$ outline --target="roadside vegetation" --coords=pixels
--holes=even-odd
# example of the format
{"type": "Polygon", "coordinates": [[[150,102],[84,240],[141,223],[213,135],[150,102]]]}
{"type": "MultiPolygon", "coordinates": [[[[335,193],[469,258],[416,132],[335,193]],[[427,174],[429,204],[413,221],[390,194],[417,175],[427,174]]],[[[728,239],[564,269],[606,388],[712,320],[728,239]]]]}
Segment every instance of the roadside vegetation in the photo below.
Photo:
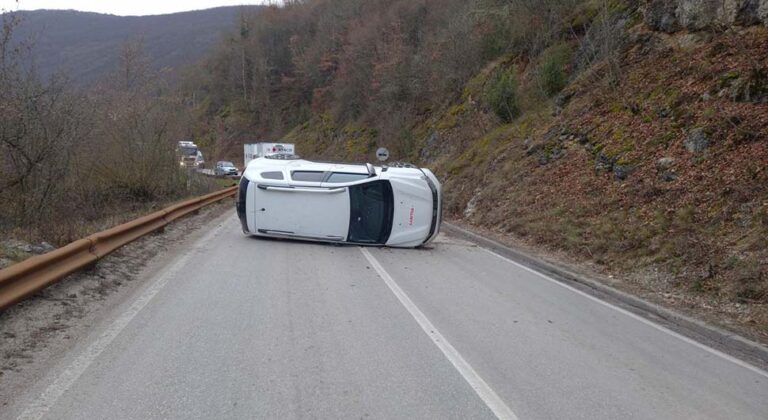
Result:
{"type": "Polygon", "coordinates": [[[200,181],[179,170],[174,145],[188,133],[189,116],[180,97],[171,91],[157,72],[153,71],[145,59],[139,42],[126,43],[121,53],[120,66],[89,90],[74,89],[64,73],[43,79],[39,77],[29,54],[34,45],[13,37],[17,21],[14,14],[4,14],[0,39],[0,179],[0,258],[4,265],[23,259],[40,248],[42,252],[129,219],[163,204],[211,189],[207,181],[200,181]],[[46,241],[43,247],[28,245],[46,241]]]}
{"type": "Polygon", "coordinates": [[[589,263],[624,282],[621,286],[664,303],[746,327],[752,336],[768,341],[768,119],[768,31],[764,17],[751,8],[726,16],[723,8],[709,7],[718,1],[538,0],[317,0],[292,2],[241,17],[237,30],[186,79],[184,94],[193,97],[197,140],[235,153],[243,142],[255,138],[293,140],[304,157],[371,161],[377,146],[388,146],[394,158],[432,167],[445,182],[447,216],[542,250],[589,263]]]}

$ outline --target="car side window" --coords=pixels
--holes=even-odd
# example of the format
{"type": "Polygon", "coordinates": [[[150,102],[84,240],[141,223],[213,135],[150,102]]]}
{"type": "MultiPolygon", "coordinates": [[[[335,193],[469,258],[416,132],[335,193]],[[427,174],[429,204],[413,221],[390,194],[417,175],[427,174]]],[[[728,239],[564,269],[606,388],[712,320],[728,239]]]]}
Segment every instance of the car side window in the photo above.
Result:
{"type": "Polygon", "coordinates": [[[261,177],[265,179],[279,180],[283,180],[284,176],[282,172],[278,171],[272,171],[268,172],[263,172],[261,173],[261,177]]]}
{"type": "Polygon", "coordinates": [[[293,171],[291,174],[292,180],[296,181],[311,182],[322,182],[325,176],[325,172],[319,171],[293,171]]]}
{"type": "Polygon", "coordinates": [[[367,174],[347,173],[335,172],[334,171],[326,181],[328,183],[345,183],[357,181],[369,178],[367,174]]]}

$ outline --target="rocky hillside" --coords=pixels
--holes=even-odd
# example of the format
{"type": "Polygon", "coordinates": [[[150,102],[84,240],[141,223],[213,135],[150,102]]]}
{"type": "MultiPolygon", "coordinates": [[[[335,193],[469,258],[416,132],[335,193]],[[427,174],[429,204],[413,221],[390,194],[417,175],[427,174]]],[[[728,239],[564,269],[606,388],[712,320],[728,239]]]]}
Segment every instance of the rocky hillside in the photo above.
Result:
{"type": "MultiPolygon", "coordinates": [[[[447,210],[455,218],[525,242],[536,247],[568,253],[576,261],[593,261],[606,272],[627,280],[627,287],[640,289],[683,306],[717,311],[724,319],[758,325],[764,340],[768,335],[768,155],[768,30],[760,26],[721,34],[687,33],[670,36],[635,28],[614,83],[594,81],[592,72],[573,81],[551,106],[552,113],[527,113],[508,125],[497,125],[474,99],[481,94],[470,85],[465,100],[421,127],[424,140],[421,156],[446,180],[447,210]]],[[[520,80],[532,82],[530,72],[520,69],[520,80]]]]}

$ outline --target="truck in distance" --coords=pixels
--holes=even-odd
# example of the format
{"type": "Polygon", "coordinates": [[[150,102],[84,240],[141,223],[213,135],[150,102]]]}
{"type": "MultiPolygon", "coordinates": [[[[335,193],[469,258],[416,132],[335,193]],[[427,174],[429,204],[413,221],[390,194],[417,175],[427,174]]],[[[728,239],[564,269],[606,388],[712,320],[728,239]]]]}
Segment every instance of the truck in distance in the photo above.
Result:
{"type": "Polygon", "coordinates": [[[263,157],[275,154],[284,154],[291,155],[295,154],[295,148],[294,144],[286,143],[273,143],[262,142],[258,143],[244,144],[244,169],[251,160],[261,157],[263,157]]]}
{"type": "Polygon", "coordinates": [[[202,168],[204,164],[203,154],[195,143],[191,141],[179,141],[177,147],[177,156],[179,160],[179,166],[183,168],[202,168]]]}

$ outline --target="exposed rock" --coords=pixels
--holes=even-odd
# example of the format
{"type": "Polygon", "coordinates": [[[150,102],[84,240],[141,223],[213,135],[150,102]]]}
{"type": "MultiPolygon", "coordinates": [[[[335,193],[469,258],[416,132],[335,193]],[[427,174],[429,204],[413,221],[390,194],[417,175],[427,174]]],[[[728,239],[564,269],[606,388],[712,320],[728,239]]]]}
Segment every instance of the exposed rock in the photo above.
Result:
{"type": "Polygon", "coordinates": [[[527,150],[532,144],[533,140],[532,137],[529,136],[525,138],[525,139],[523,142],[523,148],[527,150]]]}
{"type": "Polygon", "coordinates": [[[538,163],[540,166],[544,166],[548,164],[565,156],[566,154],[566,150],[558,147],[554,147],[552,148],[542,148],[538,156],[538,163]]]}
{"type": "Polygon", "coordinates": [[[613,168],[613,172],[614,176],[617,180],[626,180],[629,176],[634,170],[634,166],[618,164],[614,164],[613,168]]]}
{"type": "Polygon", "coordinates": [[[426,140],[425,145],[420,152],[420,156],[421,160],[426,161],[431,161],[439,152],[439,147],[440,139],[437,132],[432,132],[426,140]]]}
{"type": "Polygon", "coordinates": [[[757,11],[758,18],[764,25],[768,26],[768,0],[761,0],[757,11]]]}
{"type": "Polygon", "coordinates": [[[689,131],[688,135],[684,143],[685,146],[688,151],[694,154],[698,154],[702,152],[708,148],[710,144],[710,140],[704,128],[696,128],[689,131]]]}
{"type": "Polygon", "coordinates": [[[32,253],[32,246],[29,244],[21,241],[13,240],[7,240],[0,243],[1,246],[18,251],[26,253],[32,253]]]}
{"type": "Polygon", "coordinates": [[[586,134],[580,133],[576,135],[575,140],[581,145],[585,146],[590,143],[590,139],[588,135],[586,134]]]}
{"type": "Polygon", "coordinates": [[[31,252],[38,255],[44,254],[52,251],[56,249],[55,247],[50,244],[46,242],[42,242],[41,244],[37,245],[33,245],[29,248],[31,248],[31,252]]]}
{"type": "Polygon", "coordinates": [[[536,143],[538,144],[533,144],[527,147],[526,150],[526,156],[530,156],[539,152],[543,147],[544,146],[540,143],[536,143]]]}
{"type": "Polygon", "coordinates": [[[662,119],[670,117],[672,115],[672,111],[669,107],[663,106],[665,107],[657,107],[655,108],[655,112],[658,117],[658,118],[662,119]]]}
{"type": "Polygon", "coordinates": [[[683,29],[696,31],[718,27],[747,26],[761,23],[768,25],[768,0],[646,0],[645,9],[645,23],[654,30],[670,33],[683,29]]]}
{"type": "Polygon", "coordinates": [[[646,7],[644,15],[646,24],[651,28],[658,31],[669,33],[675,32],[680,29],[676,14],[677,5],[674,1],[664,0],[646,0],[646,7]]]}
{"type": "Polygon", "coordinates": [[[553,113],[556,116],[561,114],[564,109],[573,97],[575,93],[571,92],[562,92],[555,97],[554,102],[555,107],[553,113]]]}
{"type": "Polygon", "coordinates": [[[616,159],[608,156],[601,152],[597,156],[595,163],[595,170],[597,173],[608,172],[612,172],[614,164],[616,163],[616,159]]]}
{"type": "Polygon", "coordinates": [[[676,14],[681,26],[690,30],[701,30],[709,28],[716,20],[719,6],[722,0],[677,0],[678,5],[676,10],[676,14]]]}
{"type": "Polygon", "coordinates": [[[463,213],[464,217],[466,218],[470,218],[476,211],[477,203],[480,197],[481,190],[476,190],[474,195],[473,196],[467,204],[463,213]]]}
{"type": "Polygon", "coordinates": [[[761,2],[765,4],[765,0],[721,0],[718,12],[718,19],[720,24],[728,26],[734,25],[741,26],[750,26],[761,23],[758,11],[761,2]]]}
{"type": "Polygon", "coordinates": [[[768,103],[768,71],[763,68],[754,68],[744,75],[734,71],[726,73],[719,78],[719,84],[714,87],[710,92],[716,93],[718,97],[730,99],[731,101],[738,102],[759,104],[768,103]]]}
{"type": "Polygon", "coordinates": [[[677,175],[672,167],[676,162],[674,158],[670,157],[664,157],[657,160],[656,167],[659,172],[659,177],[662,181],[667,182],[673,181],[677,179],[677,175]]]}
{"type": "Polygon", "coordinates": [[[735,102],[745,102],[758,104],[763,103],[768,103],[768,72],[762,69],[754,69],[746,76],[737,79],[730,85],[730,98],[735,102]]]}
{"type": "Polygon", "coordinates": [[[676,180],[678,176],[677,175],[674,171],[670,170],[661,173],[660,178],[662,181],[667,182],[671,182],[676,180]]]}
{"type": "Polygon", "coordinates": [[[672,166],[675,162],[675,159],[670,157],[664,157],[657,160],[656,165],[657,169],[662,170],[666,170],[672,167],[672,166]]]}

